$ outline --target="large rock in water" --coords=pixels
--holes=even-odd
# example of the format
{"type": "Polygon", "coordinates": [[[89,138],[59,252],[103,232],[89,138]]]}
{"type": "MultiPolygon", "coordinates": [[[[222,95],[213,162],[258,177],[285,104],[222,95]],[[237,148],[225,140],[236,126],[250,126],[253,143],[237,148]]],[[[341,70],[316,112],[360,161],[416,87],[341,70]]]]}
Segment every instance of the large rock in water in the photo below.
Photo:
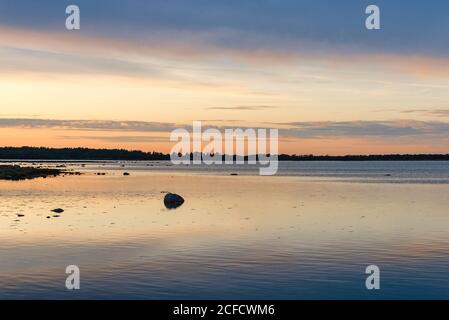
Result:
{"type": "Polygon", "coordinates": [[[164,198],[164,203],[167,209],[175,209],[179,207],[184,203],[184,199],[180,195],[171,193],[167,193],[164,198]]]}

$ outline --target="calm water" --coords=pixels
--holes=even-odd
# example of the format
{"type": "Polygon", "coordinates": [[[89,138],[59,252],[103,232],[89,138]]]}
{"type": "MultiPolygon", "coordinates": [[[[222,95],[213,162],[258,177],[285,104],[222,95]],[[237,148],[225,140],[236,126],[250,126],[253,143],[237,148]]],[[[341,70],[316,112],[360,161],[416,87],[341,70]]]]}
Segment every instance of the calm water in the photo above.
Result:
{"type": "MultiPolygon", "coordinates": [[[[82,298],[131,299],[337,299],[376,299],[381,298],[404,299],[426,298],[449,299],[449,162],[316,162],[282,163],[279,176],[261,177],[256,175],[256,168],[238,167],[199,168],[195,167],[173,167],[167,162],[107,162],[101,163],[68,163],[68,168],[84,171],[83,176],[69,176],[17,182],[0,181],[0,298],[39,298],[78,299],[82,298]],[[365,289],[365,266],[377,264],[381,270],[381,290],[373,292],[365,289]],[[81,291],[65,290],[65,267],[74,264],[81,268],[81,291]],[[180,193],[187,201],[177,210],[166,210],[162,200],[166,191],[180,193]],[[50,210],[59,207],[66,209],[59,217],[52,217],[50,210]],[[229,176],[229,172],[238,172],[240,176],[229,176]],[[125,170],[131,176],[122,176],[125,170]]],[[[59,163],[45,164],[54,167],[59,163]]]]}

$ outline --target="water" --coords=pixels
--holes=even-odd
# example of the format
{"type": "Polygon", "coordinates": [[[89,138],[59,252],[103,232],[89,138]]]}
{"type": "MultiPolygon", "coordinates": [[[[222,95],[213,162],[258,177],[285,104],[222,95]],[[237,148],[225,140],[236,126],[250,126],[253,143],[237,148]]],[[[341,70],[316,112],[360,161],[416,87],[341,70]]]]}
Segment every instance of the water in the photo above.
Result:
{"type": "MultiPolygon", "coordinates": [[[[449,212],[449,162],[321,162],[281,163],[279,176],[259,177],[255,168],[237,167],[172,167],[168,162],[107,162],[83,163],[65,163],[68,168],[83,171],[83,176],[69,176],[16,182],[0,181],[0,298],[77,299],[327,299],[449,299],[449,212]],[[381,291],[368,291],[365,287],[365,267],[372,264],[378,265],[381,271],[381,291]],[[81,268],[81,291],[68,291],[65,287],[65,267],[74,264],[81,268]],[[180,193],[187,201],[177,210],[166,210],[162,201],[165,191],[180,193]],[[59,217],[52,217],[50,210],[59,207],[66,209],[59,217]],[[106,176],[96,176],[96,172],[105,172],[106,176]],[[229,176],[229,172],[238,172],[239,176],[229,176]],[[122,176],[125,170],[131,176],[122,176]]],[[[53,167],[61,163],[46,163],[53,167]]]]}
{"type": "MultiPolygon", "coordinates": [[[[375,182],[400,183],[449,183],[449,161],[281,161],[276,176],[295,176],[331,179],[336,178],[340,181],[375,182]]],[[[92,161],[88,162],[76,161],[68,161],[63,163],[70,169],[86,171],[124,170],[151,171],[155,173],[164,172],[178,173],[183,172],[190,174],[196,174],[227,175],[233,173],[237,173],[241,175],[258,175],[260,166],[247,164],[241,165],[174,165],[169,161],[92,161]]],[[[0,165],[14,164],[26,166],[38,163],[35,162],[7,162],[0,160],[0,165]]],[[[48,161],[40,164],[45,166],[56,167],[62,163],[56,161],[48,161]]]]}

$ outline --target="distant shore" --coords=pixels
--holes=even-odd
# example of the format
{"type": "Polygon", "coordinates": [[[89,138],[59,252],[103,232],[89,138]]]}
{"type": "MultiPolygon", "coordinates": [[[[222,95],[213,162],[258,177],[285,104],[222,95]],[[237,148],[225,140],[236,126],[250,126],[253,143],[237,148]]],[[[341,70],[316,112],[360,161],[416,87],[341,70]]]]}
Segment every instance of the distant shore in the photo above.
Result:
{"type": "MultiPolygon", "coordinates": [[[[0,150],[0,161],[6,162],[21,161],[41,161],[39,162],[50,161],[68,162],[75,161],[90,161],[94,162],[101,161],[170,161],[170,155],[159,152],[146,152],[135,150],[113,149],[70,148],[23,147],[2,147],[0,150]]],[[[281,154],[277,157],[279,161],[449,161],[449,154],[389,154],[367,155],[293,155],[281,154]]],[[[194,154],[190,154],[191,159],[194,154]]],[[[234,154],[233,159],[237,158],[234,154]]],[[[226,156],[222,155],[223,159],[226,156]]]]}

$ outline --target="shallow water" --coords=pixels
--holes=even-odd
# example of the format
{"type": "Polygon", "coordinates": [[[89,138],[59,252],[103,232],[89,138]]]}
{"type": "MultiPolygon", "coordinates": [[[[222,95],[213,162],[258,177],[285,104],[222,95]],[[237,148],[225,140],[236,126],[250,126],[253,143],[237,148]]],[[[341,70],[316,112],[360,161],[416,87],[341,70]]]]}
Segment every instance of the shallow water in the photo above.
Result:
{"type": "Polygon", "coordinates": [[[16,182],[0,181],[0,298],[50,298],[73,299],[85,298],[186,299],[206,298],[227,299],[333,299],[337,298],[364,299],[392,298],[398,299],[432,298],[449,299],[449,184],[445,182],[449,171],[449,164],[444,162],[374,163],[318,163],[284,164],[295,168],[281,168],[281,176],[259,178],[253,171],[236,168],[219,170],[183,169],[172,170],[168,163],[110,163],[66,164],[70,168],[84,171],[83,176],[69,176],[16,182]],[[381,291],[368,291],[365,287],[365,267],[373,263],[381,268],[381,291]],[[65,287],[65,267],[76,264],[81,270],[81,291],[68,291],[65,287]],[[180,193],[187,201],[177,210],[167,210],[162,201],[165,191],[180,193]],[[66,211],[56,218],[50,210],[60,207],[66,211]],[[231,171],[239,172],[239,176],[228,176],[231,171]],[[131,172],[131,176],[122,176],[123,171],[131,172]],[[106,176],[96,176],[101,170],[106,176]]]}

